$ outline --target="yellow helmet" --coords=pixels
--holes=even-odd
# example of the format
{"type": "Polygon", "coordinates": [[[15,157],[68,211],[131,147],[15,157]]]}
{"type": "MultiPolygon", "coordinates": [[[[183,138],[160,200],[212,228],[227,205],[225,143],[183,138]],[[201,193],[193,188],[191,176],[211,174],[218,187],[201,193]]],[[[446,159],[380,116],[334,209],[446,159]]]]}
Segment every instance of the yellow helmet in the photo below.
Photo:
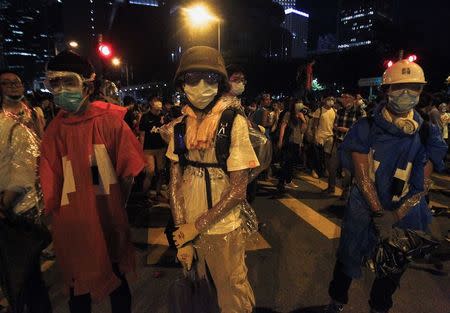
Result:
{"type": "Polygon", "coordinates": [[[417,64],[406,59],[404,59],[395,63],[391,66],[384,72],[382,81],[382,85],[386,85],[406,83],[413,83],[426,84],[424,73],[421,67],[417,64]]]}

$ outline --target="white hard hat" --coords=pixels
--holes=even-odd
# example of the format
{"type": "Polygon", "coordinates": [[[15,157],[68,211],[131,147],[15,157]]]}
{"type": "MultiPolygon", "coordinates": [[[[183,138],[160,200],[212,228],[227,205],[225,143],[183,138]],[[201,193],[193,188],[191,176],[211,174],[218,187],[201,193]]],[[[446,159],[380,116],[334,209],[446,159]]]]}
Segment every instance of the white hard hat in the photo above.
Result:
{"type": "Polygon", "coordinates": [[[406,58],[395,63],[384,72],[382,84],[385,85],[397,84],[406,83],[413,83],[426,84],[424,73],[421,67],[417,64],[413,62],[408,61],[406,58]]]}

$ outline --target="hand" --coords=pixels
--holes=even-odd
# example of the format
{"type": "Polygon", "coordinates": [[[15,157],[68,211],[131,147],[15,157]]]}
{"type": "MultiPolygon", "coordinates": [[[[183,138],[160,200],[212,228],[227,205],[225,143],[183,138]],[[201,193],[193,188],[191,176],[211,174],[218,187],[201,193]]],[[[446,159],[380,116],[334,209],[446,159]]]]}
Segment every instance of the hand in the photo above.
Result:
{"type": "Polygon", "coordinates": [[[389,211],[384,211],[382,215],[380,216],[374,216],[373,219],[376,228],[381,239],[385,239],[390,237],[393,231],[393,226],[398,220],[395,214],[395,212],[389,211]]]}
{"type": "Polygon", "coordinates": [[[186,224],[180,225],[178,229],[173,233],[173,238],[175,242],[177,248],[181,247],[186,243],[196,238],[199,233],[200,232],[196,229],[195,224],[191,223],[193,224],[186,224]]]}
{"type": "Polygon", "coordinates": [[[177,254],[177,258],[181,263],[182,264],[184,269],[188,271],[191,269],[192,263],[195,255],[195,251],[191,243],[178,249],[177,254]]]}

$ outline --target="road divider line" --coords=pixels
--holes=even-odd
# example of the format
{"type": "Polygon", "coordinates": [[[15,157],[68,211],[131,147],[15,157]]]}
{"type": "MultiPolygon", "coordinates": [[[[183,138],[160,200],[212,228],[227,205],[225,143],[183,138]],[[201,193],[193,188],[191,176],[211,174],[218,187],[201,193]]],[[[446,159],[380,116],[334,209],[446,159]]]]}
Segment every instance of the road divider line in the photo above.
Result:
{"type": "Polygon", "coordinates": [[[329,239],[336,239],[340,237],[341,232],[341,228],[337,225],[316,211],[299,200],[292,197],[279,199],[277,200],[290,209],[305,221],[329,239]]]}

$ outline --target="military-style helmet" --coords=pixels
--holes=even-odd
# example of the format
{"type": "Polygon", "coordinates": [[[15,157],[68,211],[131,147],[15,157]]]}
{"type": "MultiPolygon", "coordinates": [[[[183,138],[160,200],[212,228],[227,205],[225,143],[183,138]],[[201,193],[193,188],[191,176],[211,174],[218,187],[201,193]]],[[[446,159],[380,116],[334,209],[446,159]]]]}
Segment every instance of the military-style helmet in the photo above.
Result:
{"type": "Polygon", "coordinates": [[[206,46],[196,46],[191,48],[190,48],[184,52],[181,58],[179,66],[175,75],[174,82],[177,87],[180,84],[182,75],[188,72],[193,71],[208,71],[216,73],[221,75],[225,82],[228,78],[224,60],[222,56],[216,49],[206,46]]]}
{"type": "Polygon", "coordinates": [[[411,83],[426,84],[426,82],[423,69],[417,64],[413,62],[408,61],[406,58],[395,63],[384,72],[382,81],[382,85],[387,85],[407,83],[411,83]]]}

